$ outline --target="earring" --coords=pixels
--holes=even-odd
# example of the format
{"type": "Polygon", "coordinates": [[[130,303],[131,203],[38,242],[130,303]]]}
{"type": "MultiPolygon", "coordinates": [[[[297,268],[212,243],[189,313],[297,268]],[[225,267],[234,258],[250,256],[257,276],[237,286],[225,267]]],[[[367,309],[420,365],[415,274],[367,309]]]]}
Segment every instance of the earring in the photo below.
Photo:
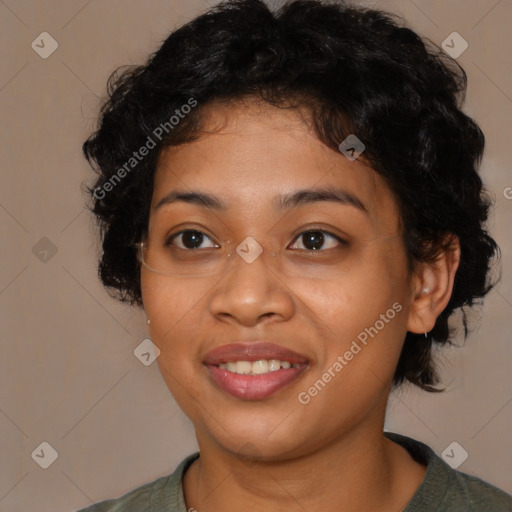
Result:
{"type": "Polygon", "coordinates": [[[147,323],[147,325],[150,325],[151,322],[148,318],[147,323]]]}
{"type": "Polygon", "coordinates": [[[426,332],[425,331],[424,335],[427,340],[428,336],[426,332]]]}
{"type": "Polygon", "coordinates": [[[421,294],[426,294],[430,291],[429,288],[423,288],[421,292],[421,294]]]}

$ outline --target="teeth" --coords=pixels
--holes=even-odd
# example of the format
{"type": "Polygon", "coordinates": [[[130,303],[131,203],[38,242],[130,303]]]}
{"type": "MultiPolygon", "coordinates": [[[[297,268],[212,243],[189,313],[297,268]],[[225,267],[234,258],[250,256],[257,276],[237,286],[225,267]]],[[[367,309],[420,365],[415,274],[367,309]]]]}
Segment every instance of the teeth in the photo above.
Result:
{"type": "Polygon", "coordinates": [[[252,363],[248,361],[237,361],[236,364],[236,373],[241,374],[247,374],[251,373],[252,367],[252,363]]]}
{"type": "Polygon", "coordinates": [[[249,374],[258,375],[267,373],[281,369],[287,369],[298,365],[292,365],[290,362],[273,359],[271,360],[258,360],[253,362],[247,361],[240,361],[224,363],[219,364],[218,367],[229,371],[233,373],[242,374],[249,374]]]}
{"type": "Polygon", "coordinates": [[[280,369],[281,365],[280,361],[275,359],[269,360],[268,367],[269,371],[273,371],[278,370],[280,369]]]}
{"type": "Polygon", "coordinates": [[[253,362],[251,366],[252,373],[259,374],[261,374],[268,373],[269,369],[269,364],[267,360],[260,360],[253,362]]]}

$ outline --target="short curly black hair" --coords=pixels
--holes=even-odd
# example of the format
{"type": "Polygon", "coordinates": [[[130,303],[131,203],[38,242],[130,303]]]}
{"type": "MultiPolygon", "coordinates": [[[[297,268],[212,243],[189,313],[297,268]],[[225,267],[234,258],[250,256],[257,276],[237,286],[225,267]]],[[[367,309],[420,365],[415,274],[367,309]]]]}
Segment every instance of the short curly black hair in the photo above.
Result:
{"type": "Polygon", "coordinates": [[[440,391],[433,386],[439,382],[432,355],[433,346],[452,342],[448,319],[456,309],[462,311],[465,336],[468,330],[464,306],[472,306],[490,290],[493,259],[499,255],[499,249],[484,227],[492,204],[477,172],[484,149],[484,136],[475,122],[461,111],[466,88],[466,74],[460,66],[429,41],[422,39],[396,15],[337,2],[293,0],[274,12],[262,0],[232,0],[221,3],[170,34],[158,50],[142,65],[114,71],[108,81],[108,96],[101,107],[98,128],[83,145],[83,153],[98,175],[93,186],[86,187],[92,201],[90,207],[99,224],[102,247],[98,273],[102,282],[117,299],[142,306],[139,265],[133,244],[141,240],[147,230],[155,167],[162,147],[195,140],[200,132],[202,107],[215,102],[257,97],[277,107],[308,109],[317,138],[335,150],[348,134],[354,134],[366,144],[365,159],[385,180],[397,199],[404,228],[404,242],[411,264],[432,260],[446,244],[447,233],[457,236],[460,242],[461,259],[450,301],[427,338],[408,331],[392,383],[397,386],[406,380],[428,391],[440,391]]]}

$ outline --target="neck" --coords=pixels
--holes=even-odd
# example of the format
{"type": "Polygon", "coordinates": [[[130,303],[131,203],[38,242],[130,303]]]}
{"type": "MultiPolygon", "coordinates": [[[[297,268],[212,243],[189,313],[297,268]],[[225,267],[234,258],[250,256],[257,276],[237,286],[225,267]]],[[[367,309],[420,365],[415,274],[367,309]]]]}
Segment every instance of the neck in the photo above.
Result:
{"type": "Polygon", "coordinates": [[[402,510],[410,500],[424,477],[426,469],[412,459],[406,450],[384,437],[382,428],[364,429],[359,425],[343,436],[303,455],[275,460],[265,460],[245,461],[220,447],[210,439],[198,438],[201,456],[194,462],[185,475],[183,484],[187,509],[194,508],[201,512],[211,512],[220,510],[224,512],[239,511],[250,505],[251,512],[322,510],[357,511],[392,511],[402,510]]]}

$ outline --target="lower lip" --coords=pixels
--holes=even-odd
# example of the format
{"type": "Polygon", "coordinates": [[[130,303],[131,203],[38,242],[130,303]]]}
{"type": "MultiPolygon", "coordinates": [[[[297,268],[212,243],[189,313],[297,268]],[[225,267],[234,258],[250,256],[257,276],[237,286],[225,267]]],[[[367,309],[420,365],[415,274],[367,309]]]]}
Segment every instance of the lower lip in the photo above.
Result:
{"type": "Polygon", "coordinates": [[[226,392],[235,397],[247,400],[259,400],[269,397],[288,385],[297,378],[305,369],[306,365],[298,367],[292,367],[288,369],[282,369],[258,375],[237,374],[213,365],[206,365],[210,375],[214,381],[226,392]]]}

